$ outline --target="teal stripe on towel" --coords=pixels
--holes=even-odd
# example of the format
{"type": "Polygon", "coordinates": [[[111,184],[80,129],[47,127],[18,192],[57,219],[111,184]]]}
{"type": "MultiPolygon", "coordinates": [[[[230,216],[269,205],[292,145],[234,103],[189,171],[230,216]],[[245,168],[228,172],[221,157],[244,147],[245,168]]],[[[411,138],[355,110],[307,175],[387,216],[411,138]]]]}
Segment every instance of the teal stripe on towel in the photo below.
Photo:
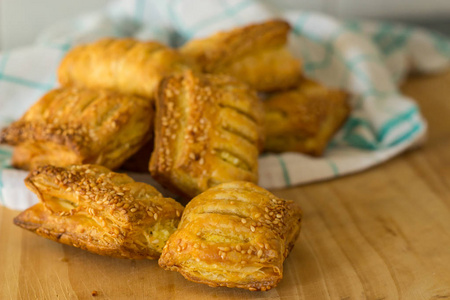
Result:
{"type": "Polygon", "coordinates": [[[45,91],[47,91],[53,88],[55,84],[49,84],[41,83],[21,78],[4,74],[0,74],[0,80],[6,81],[9,82],[20,85],[26,86],[31,88],[38,89],[45,91]]]}
{"type": "Polygon", "coordinates": [[[421,123],[417,123],[415,124],[414,124],[410,131],[407,132],[403,135],[388,145],[389,147],[398,145],[412,138],[421,130],[422,130],[423,126],[421,123]]]}
{"type": "Polygon", "coordinates": [[[333,172],[334,177],[337,177],[339,175],[339,171],[337,167],[336,163],[330,160],[327,160],[328,163],[333,172]]]}
{"type": "Polygon", "coordinates": [[[5,68],[8,60],[9,58],[9,53],[5,52],[5,54],[4,52],[0,61],[0,77],[2,73],[3,74],[5,68]]]}
{"type": "Polygon", "coordinates": [[[418,109],[415,105],[414,107],[386,122],[381,128],[378,135],[378,141],[382,141],[388,133],[392,131],[394,127],[398,126],[401,123],[405,122],[418,113],[418,109]]]}
{"type": "Polygon", "coordinates": [[[281,156],[277,156],[277,158],[281,167],[284,179],[285,182],[287,186],[291,186],[291,182],[290,178],[286,164],[284,160],[281,156]]]}

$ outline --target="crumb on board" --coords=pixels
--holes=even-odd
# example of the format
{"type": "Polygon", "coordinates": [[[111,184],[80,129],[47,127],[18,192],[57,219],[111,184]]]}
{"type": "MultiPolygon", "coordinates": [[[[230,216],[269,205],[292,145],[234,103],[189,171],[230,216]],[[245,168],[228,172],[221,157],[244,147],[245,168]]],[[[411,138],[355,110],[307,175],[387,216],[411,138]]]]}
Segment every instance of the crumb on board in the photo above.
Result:
{"type": "Polygon", "coordinates": [[[98,293],[96,290],[93,290],[91,294],[91,295],[95,297],[96,295],[97,297],[98,293]]]}

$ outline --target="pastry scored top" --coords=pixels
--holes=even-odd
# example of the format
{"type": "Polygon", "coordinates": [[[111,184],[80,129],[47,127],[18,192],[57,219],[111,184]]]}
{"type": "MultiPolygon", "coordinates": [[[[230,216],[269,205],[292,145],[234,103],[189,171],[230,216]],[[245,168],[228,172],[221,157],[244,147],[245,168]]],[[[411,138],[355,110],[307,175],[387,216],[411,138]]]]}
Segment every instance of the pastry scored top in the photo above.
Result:
{"type": "Polygon", "coordinates": [[[140,97],[123,95],[104,90],[94,90],[72,87],[63,87],[51,91],[46,94],[26,112],[23,116],[0,133],[0,143],[7,143],[15,146],[12,163],[16,167],[27,169],[43,164],[50,164],[62,166],[73,164],[94,163],[103,165],[109,168],[117,168],[151,138],[153,127],[153,109],[151,103],[146,99],[140,97]]]}
{"type": "Polygon", "coordinates": [[[207,284],[211,286],[222,286],[243,288],[251,290],[268,290],[276,286],[283,276],[283,263],[293,246],[300,232],[302,214],[298,205],[292,201],[284,200],[276,197],[268,191],[249,182],[230,182],[222,184],[210,189],[196,197],[187,205],[181,221],[177,230],[169,239],[159,260],[160,266],[169,270],[178,271],[186,278],[192,281],[207,284]]]}
{"type": "Polygon", "coordinates": [[[290,53],[286,46],[288,33],[291,26],[286,22],[281,20],[273,20],[265,22],[241,27],[228,31],[220,32],[203,39],[193,39],[180,48],[180,52],[195,63],[205,73],[221,73],[230,75],[247,83],[258,91],[273,91],[285,89],[294,86],[300,78],[301,72],[300,62],[290,53]]]}
{"type": "Polygon", "coordinates": [[[127,175],[112,172],[106,168],[96,165],[75,165],[67,168],[48,166],[42,166],[31,172],[25,180],[26,186],[39,197],[40,202],[18,215],[14,220],[15,224],[52,240],[65,244],[76,246],[94,253],[122,258],[140,259],[145,258],[153,259],[158,258],[168,238],[176,229],[183,210],[183,206],[171,198],[165,198],[154,188],[148,184],[136,182],[127,175]]]}
{"type": "Polygon", "coordinates": [[[201,75],[188,71],[182,76],[173,76],[166,79],[162,82],[158,90],[156,102],[157,111],[155,123],[155,146],[150,163],[150,169],[152,176],[162,184],[183,194],[192,197],[211,187],[223,182],[241,180],[257,182],[258,174],[258,160],[259,149],[262,144],[262,124],[263,116],[262,105],[259,101],[255,92],[246,85],[230,77],[222,75],[201,75]]]}
{"type": "Polygon", "coordinates": [[[62,61],[58,71],[59,82],[63,85],[74,85],[92,88],[105,88],[126,94],[131,94],[153,99],[156,88],[163,77],[172,74],[181,72],[189,67],[184,57],[175,50],[155,41],[140,41],[130,38],[105,38],[93,43],[77,46],[69,51],[62,61]]]}
{"type": "Polygon", "coordinates": [[[291,151],[304,153],[318,156],[322,154],[327,146],[329,141],[332,137],[342,125],[350,113],[350,107],[348,101],[348,94],[340,90],[329,88],[311,80],[304,80],[294,89],[287,91],[274,94],[264,102],[265,114],[265,134],[266,138],[264,148],[266,151],[277,152],[284,152],[291,151]]]}

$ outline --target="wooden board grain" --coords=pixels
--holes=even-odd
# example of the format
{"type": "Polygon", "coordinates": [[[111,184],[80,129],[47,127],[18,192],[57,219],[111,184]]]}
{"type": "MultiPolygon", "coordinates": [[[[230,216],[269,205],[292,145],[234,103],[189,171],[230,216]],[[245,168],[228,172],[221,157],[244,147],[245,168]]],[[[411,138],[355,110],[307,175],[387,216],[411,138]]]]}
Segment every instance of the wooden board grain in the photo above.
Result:
{"type": "Polygon", "coordinates": [[[422,147],[404,154],[388,162],[364,172],[330,181],[299,187],[273,191],[277,196],[298,201],[304,209],[304,223],[301,236],[285,263],[284,279],[277,288],[268,292],[250,292],[236,289],[212,288],[186,281],[180,274],[161,270],[155,261],[131,261],[104,257],[46,240],[12,225],[12,219],[17,212],[0,207],[0,299],[94,299],[92,292],[97,291],[96,299],[347,299],[450,299],[450,72],[436,76],[411,78],[404,87],[405,93],[417,99],[429,124],[428,142],[422,147]]]}

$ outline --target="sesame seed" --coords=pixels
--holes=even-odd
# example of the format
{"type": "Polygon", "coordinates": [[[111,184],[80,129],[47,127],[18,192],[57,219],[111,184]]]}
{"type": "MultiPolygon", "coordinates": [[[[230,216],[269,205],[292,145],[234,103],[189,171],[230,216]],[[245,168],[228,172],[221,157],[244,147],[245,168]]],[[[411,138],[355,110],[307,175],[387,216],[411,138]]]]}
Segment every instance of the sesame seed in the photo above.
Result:
{"type": "Polygon", "coordinates": [[[263,253],[263,251],[261,249],[259,251],[258,249],[257,255],[259,259],[262,255],[263,253]]]}
{"type": "Polygon", "coordinates": [[[247,220],[243,218],[242,217],[241,221],[243,224],[247,223],[247,220]]]}
{"type": "Polygon", "coordinates": [[[237,251],[241,251],[242,249],[240,245],[237,245],[236,248],[237,251]]]}
{"type": "Polygon", "coordinates": [[[256,231],[254,230],[256,230],[254,226],[250,226],[251,231],[254,232],[256,231]]]}

